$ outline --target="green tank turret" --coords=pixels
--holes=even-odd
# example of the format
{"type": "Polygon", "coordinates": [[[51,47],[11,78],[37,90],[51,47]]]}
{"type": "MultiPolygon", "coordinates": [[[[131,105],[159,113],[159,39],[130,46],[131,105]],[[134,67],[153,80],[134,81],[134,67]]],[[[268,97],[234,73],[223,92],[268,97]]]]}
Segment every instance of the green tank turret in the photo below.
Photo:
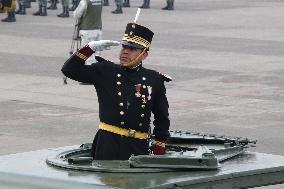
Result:
{"type": "MultiPolygon", "coordinates": [[[[143,155],[131,156],[127,161],[109,160],[93,160],[91,156],[91,143],[82,144],[80,147],[58,153],[58,154],[48,157],[46,161],[49,165],[61,168],[99,172],[165,172],[176,171],[199,170],[216,170],[221,166],[221,162],[228,160],[233,157],[242,154],[246,149],[255,145],[256,141],[238,137],[229,137],[210,134],[193,133],[182,131],[170,131],[171,135],[167,142],[165,155],[156,155],[149,153],[149,155],[143,155]]],[[[151,146],[151,138],[149,142],[151,146]]]]}

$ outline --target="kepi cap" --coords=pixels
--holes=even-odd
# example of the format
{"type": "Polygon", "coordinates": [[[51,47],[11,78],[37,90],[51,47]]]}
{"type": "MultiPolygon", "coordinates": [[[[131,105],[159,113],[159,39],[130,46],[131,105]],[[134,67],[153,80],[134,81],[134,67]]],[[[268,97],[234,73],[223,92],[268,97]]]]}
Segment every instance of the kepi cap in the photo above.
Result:
{"type": "Polygon", "coordinates": [[[126,27],[125,33],[123,36],[121,43],[123,45],[130,46],[130,47],[142,49],[145,48],[149,49],[154,33],[149,29],[143,26],[139,25],[135,23],[128,23],[126,27]]]}

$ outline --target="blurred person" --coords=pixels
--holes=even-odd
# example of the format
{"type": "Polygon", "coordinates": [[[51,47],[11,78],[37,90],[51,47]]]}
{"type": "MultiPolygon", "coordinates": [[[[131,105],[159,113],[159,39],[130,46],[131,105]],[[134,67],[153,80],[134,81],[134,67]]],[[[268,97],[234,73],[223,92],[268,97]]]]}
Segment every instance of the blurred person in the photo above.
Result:
{"type": "Polygon", "coordinates": [[[143,0],[143,4],[139,7],[141,8],[145,8],[144,9],[150,8],[150,0],[143,0]]]}
{"type": "MultiPolygon", "coordinates": [[[[166,0],[167,5],[163,8],[161,9],[166,10],[174,10],[174,0],[166,0]]],[[[150,8],[150,0],[143,0],[143,4],[139,7],[142,8],[146,9],[150,8]]]]}
{"type": "Polygon", "coordinates": [[[3,22],[16,22],[15,13],[16,4],[16,0],[2,0],[0,4],[0,8],[4,11],[2,12],[7,12],[7,17],[1,20],[3,22]]]}
{"type": "Polygon", "coordinates": [[[121,5],[124,7],[130,7],[130,0],[124,0],[123,4],[121,5]]]}
{"type": "Polygon", "coordinates": [[[17,14],[25,15],[26,13],[26,0],[18,0],[18,10],[14,12],[17,14]]]}
{"type": "Polygon", "coordinates": [[[116,5],[116,9],[113,11],[111,12],[114,14],[122,14],[123,13],[122,8],[123,3],[122,0],[115,0],[116,5]]]}
{"type": "Polygon", "coordinates": [[[80,1],[81,0],[72,0],[72,7],[68,9],[70,10],[68,11],[73,11],[77,8],[80,1]]]}
{"type": "Polygon", "coordinates": [[[63,0],[61,1],[62,5],[62,13],[58,14],[57,16],[62,18],[66,18],[69,17],[69,0],[63,0]]]}
{"type": "Polygon", "coordinates": [[[167,5],[163,8],[161,9],[166,10],[174,10],[174,0],[167,0],[167,5]]]}
{"type": "Polygon", "coordinates": [[[47,16],[47,0],[38,0],[38,11],[32,14],[35,16],[47,16]]]}
{"type": "Polygon", "coordinates": [[[104,0],[103,5],[104,6],[109,6],[109,0],[104,0]]]}
{"type": "MultiPolygon", "coordinates": [[[[73,14],[74,14],[74,18],[78,20],[78,24],[79,36],[81,39],[81,45],[83,46],[87,45],[90,41],[98,41],[102,39],[102,8],[103,4],[102,0],[81,0],[78,6],[75,10],[73,14]]],[[[94,62],[95,62],[95,53],[87,59],[86,64],[88,65],[94,62]]]]}
{"type": "Polygon", "coordinates": [[[50,0],[50,6],[46,8],[52,10],[56,10],[57,8],[57,0],[50,0]]]}
{"type": "Polygon", "coordinates": [[[25,3],[25,8],[31,8],[31,0],[26,0],[25,3]]]}

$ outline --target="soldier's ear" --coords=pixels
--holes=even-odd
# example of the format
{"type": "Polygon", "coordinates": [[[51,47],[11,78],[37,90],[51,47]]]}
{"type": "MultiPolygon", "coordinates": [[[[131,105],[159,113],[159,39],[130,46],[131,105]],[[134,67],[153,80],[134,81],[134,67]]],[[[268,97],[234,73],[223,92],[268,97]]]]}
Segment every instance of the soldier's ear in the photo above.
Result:
{"type": "Polygon", "coordinates": [[[143,59],[141,60],[145,60],[146,59],[148,55],[148,51],[145,51],[143,55],[143,59]]]}

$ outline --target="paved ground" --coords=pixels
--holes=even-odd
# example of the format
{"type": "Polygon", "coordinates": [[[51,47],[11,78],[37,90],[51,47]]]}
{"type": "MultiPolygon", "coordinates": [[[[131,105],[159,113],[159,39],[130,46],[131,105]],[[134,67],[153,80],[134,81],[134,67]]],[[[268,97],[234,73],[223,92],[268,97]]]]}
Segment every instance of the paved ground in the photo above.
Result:
{"type": "MultiPolygon", "coordinates": [[[[155,33],[149,57],[144,65],[172,76],[174,80],[166,86],[170,105],[172,129],[178,129],[246,137],[258,140],[257,147],[253,151],[283,155],[284,135],[284,6],[283,0],[180,0],[176,1],[175,11],[163,11],[159,9],[165,5],[164,0],[154,0],[151,5],[151,9],[143,10],[139,19],[139,23],[150,27],[155,33]]],[[[97,98],[92,86],[83,86],[69,80],[68,85],[63,85],[60,68],[68,56],[74,25],[73,17],[63,19],[56,16],[61,10],[48,11],[48,17],[36,17],[31,15],[37,9],[37,4],[33,3],[32,8],[27,10],[27,15],[21,16],[17,15],[17,23],[0,23],[0,154],[6,154],[78,144],[92,141],[98,122],[98,111],[97,98]]],[[[132,8],[125,8],[123,15],[113,15],[109,12],[114,9],[113,5],[104,8],[103,15],[103,25],[104,39],[120,40],[126,24],[134,19],[137,7],[142,4],[140,0],[132,0],[132,8]]],[[[117,47],[109,51],[104,51],[101,55],[116,62],[119,48],[117,47]]],[[[283,185],[264,187],[265,188],[281,189],[283,185]]],[[[0,14],[1,20],[6,14],[0,14]]]]}

